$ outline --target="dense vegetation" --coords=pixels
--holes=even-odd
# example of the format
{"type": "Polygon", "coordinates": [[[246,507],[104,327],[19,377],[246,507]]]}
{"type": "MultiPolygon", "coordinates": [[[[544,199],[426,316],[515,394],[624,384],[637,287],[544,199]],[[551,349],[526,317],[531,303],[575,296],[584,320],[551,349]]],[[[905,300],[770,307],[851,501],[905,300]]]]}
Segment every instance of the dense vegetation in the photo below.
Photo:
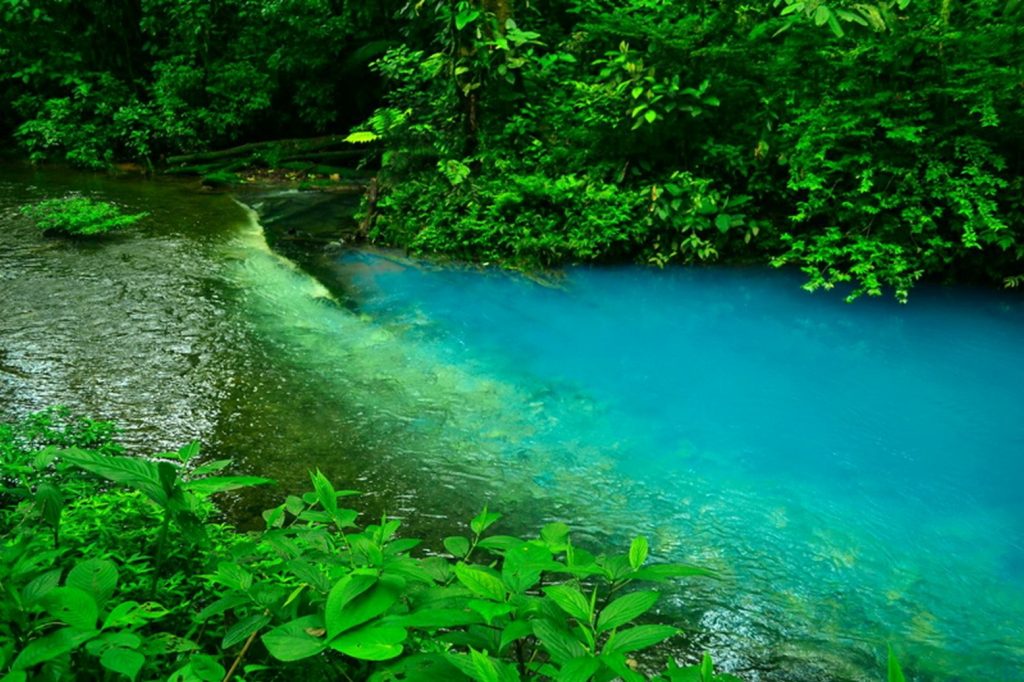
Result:
{"type": "Polygon", "coordinates": [[[4,0],[0,17],[0,92],[6,103],[0,123],[34,158],[60,158],[91,167],[126,158],[156,162],[167,154],[273,137],[343,133],[363,118],[352,140],[376,142],[368,160],[381,171],[368,203],[366,224],[373,239],[423,252],[524,265],[619,259],[649,262],[747,260],[799,265],[808,275],[810,290],[851,281],[854,295],[891,288],[901,300],[921,277],[978,279],[1015,285],[1024,277],[1022,146],[1024,142],[1024,51],[1019,0],[953,2],[949,0],[776,0],[772,3],[645,0],[433,0],[367,3],[344,0],[128,0],[124,1],[4,0]]]}
{"type": "Polygon", "coordinates": [[[655,605],[659,594],[638,584],[713,574],[687,565],[649,563],[647,540],[635,538],[626,555],[596,556],[572,543],[565,524],[548,524],[534,540],[488,533],[501,516],[485,509],[469,523],[470,535],[446,537],[442,545],[422,553],[419,540],[398,537],[400,522],[383,517],[378,524],[360,525],[357,512],[338,503],[355,492],[337,489],[319,472],[311,474],[312,491],[264,512],[265,531],[244,535],[219,522],[210,495],[269,482],[255,477],[218,475],[230,461],[196,462],[197,443],[150,458],[125,456],[113,424],[79,418],[58,407],[0,427],[0,678],[6,682],[73,679],[170,679],[182,682],[257,679],[348,680],[592,680],[728,682],[737,678],[714,673],[709,656],[695,666],[663,665],[644,650],[680,634],[675,626],[637,621],[655,605]]]}

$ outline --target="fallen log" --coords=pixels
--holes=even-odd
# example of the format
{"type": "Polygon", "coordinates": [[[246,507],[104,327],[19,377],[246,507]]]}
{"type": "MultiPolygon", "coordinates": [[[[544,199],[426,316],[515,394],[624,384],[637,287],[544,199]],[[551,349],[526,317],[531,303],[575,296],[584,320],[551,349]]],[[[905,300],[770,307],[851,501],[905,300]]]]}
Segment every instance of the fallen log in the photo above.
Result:
{"type": "Polygon", "coordinates": [[[235,157],[243,155],[251,156],[257,152],[273,150],[280,150],[281,157],[298,155],[302,152],[314,152],[327,149],[335,146],[351,144],[344,141],[346,136],[336,135],[311,138],[298,138],[249,143],[226,149],[173,156],[166,158],[167,163],[172,165],[181,164],[197,165],[205,162],[235,157]]]}

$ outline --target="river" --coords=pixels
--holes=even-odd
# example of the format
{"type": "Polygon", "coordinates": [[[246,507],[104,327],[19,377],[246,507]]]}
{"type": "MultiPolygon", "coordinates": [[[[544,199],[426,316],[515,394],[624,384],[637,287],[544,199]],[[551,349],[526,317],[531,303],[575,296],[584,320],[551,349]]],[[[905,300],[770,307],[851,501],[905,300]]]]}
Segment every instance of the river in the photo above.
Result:
{"type": "MultiPolygon", "coordinates": [[[[662,607],[663,617],[687,630],[690,650],[710,650],[723,667],[753,681],[878,680],[888,640],[919,680],[1024,680],[1024,417],[1022,413],[1024,306],[1019,296],[984,290],[919,287],[908,305],[804,293],[797,274],[756,268],[572,268],[542,280],[496,270],[429,264],[385,251],[317,247],[267,236],[256,214],[227,195],[203,193],[190,182],[157,182],[5,167],[0,179],[0,418],[14,418],[56,402],[119,423],[133,452],[161,451],[198,437],[211,457],[233,456],[239,470],[279,480],[274,495],[303,488],[308,469],[318,466],[341,486],[363,490],[367,513],[388,512],[431,539],[456,531],[484,502],[505,514],[500,531],[526,532],[553,518],[569,522],[579,542],[625,547],[635,533],[648,535],[656,559],[698,563],[721,571],[722,580],[683,582],[662,607]],[[23,203],[70,193],[99,197],[152,215],[123,233],[92,241],[44,238],[16,210],[23,203]]],[[[248,197],[271,224],[283,205],[301,205],[310,195],[287,194],[248,197]]],[[[262,495],[235,495],[225,506],[238,519],[254,518],[272,500],[262,495]]]]}

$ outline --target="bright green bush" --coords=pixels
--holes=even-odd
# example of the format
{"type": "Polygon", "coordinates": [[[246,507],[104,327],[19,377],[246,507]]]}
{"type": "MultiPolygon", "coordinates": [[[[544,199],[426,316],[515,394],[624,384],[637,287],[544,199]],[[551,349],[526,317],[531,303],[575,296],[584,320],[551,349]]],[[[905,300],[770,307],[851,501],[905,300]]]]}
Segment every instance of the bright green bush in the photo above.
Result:
{"type": "Polygon", "coordinates": [[[849,2],[845,0],[779,0],[769,3],[568,0],[533,11],[506,3],[462,1],[426,4],[408,19],[434,39],[395,47],[376,63],[388,87],[383,107],[362,126],[386,147],[373,238],[422,252],[518,264],[631,259],[658,265],[721,259],[795,266],[808,275],[807,289],[841,288],[851,298],[890,292],[903,302],[919,280],[976,279],[1012,286],[1024,270],[1024,167],[1021,152],[1024,124],[1019,101],[1021,3],[849,2]]]}
{"type": "MultiPolygon", "coordinates": [[[[658,600],[658,593],[641,585],[713,574],[693,566],[649,563],[647,541],[637,537],[625,555],[595,555],[573,544],[565,524],[550,523],[532,540],[490,533],[501,516],[486,509],[470,522],[467,535],[444,538],[443,546],[417,553],[421,541],[399,537],[400,522],[385,518],[375,524],[359,524],[357,512],[339,503],[354,492],[338,490],[318,471],[311,476],[312,490],[263,513],[265,531],[243,535],[216,523],[212,494],[267,482],[258,478],[220,475],[230,461],[197,462],[198,444],[150,458],[126,457],[111,439],[117,434],[109,423],[77,419],[61,408],[0,429],[0,475],[7,500],[0,507],[0,670],[5,681],[93,679],[252,680],[262,679],[461,680],[647,680],[635,668],[647,648],[677,636],[680,630],[645,617],[658,600]]],[[[701,665],[683,669],[670,661],[658,681],[726,682],[737,678],[713,673],[709,657],[701,665]]]]}
{"type": "MultiPolygon", "coordinates": [[[[657,667],[648,649],[681,633],[649,616],[660,595],[647,585],[683,578],[715,578],[711,572],[693,566],[649,563],[646,539],[635,538],[626,554],[594,554],[574,545],[566,525],[550,523],[532,540],[491,533],[501,516],[486,509],[468,523],[468,533],[443,539],[443,547],[422,547],[419,540],[400,537],[398,520],[361,525],[358,512],[340,504],[356,492],[336,489],[319,471],[311,475],[312,489],[264,512],[265,531],[242,534],[218,522],[211,495],[269,481],[253,477],[219,475],[231,461],[197,462],[198,444],[148,458],[124,456],[112,424],[75,417],[58,407],[0,427],[0,665],[0,679],[10,682],[111,679],[166,679],[182,682],[242,680],[507,681],[739,682],[735,676],[715,673],[706,653],[699,665],[681,667],[672,659],[653,677],[638,671],[657,667]]],[[[890,648],[887,679],[892,682],[906,679],[890,648]]]]}
{"type": "Polygon", "coordinates": [[[101,234],[133,224],[147,216],[148,212],[127,214],[112,203],[80,197],[47,200],[34,204],[23,206],[21,212],[33,220],[41,230],[59,232],[70,235],[90,235],[101,234]]]}

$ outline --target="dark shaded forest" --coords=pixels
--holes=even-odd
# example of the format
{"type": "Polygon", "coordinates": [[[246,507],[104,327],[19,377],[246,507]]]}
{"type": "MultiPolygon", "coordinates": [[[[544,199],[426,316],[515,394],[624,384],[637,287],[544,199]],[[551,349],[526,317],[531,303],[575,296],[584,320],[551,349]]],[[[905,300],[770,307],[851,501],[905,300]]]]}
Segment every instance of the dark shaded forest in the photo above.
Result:
{"type": "Polygon", "coordinates": [[[1022,171],[1024,67],[1020,1],[902,0],[875,3],[776,0],[772,3],[641,0],[432,0],[366,3],[341,0],[78,0],[5,0],[0,21],[0,130],[35,161],[62,161],[98,169],[128,159],[159,168],[167,157],[256,141],[348,133],[365,169],[377,177],[369,238],[416,252],[525,267],[592,261],[689,262],[765,262],[796,265],[807,273],[807,289],[840,287],[851,297],[890,291],[902,301],[919,279],[973,281],[1014,286],[1022,282],[1022,171]]]}

